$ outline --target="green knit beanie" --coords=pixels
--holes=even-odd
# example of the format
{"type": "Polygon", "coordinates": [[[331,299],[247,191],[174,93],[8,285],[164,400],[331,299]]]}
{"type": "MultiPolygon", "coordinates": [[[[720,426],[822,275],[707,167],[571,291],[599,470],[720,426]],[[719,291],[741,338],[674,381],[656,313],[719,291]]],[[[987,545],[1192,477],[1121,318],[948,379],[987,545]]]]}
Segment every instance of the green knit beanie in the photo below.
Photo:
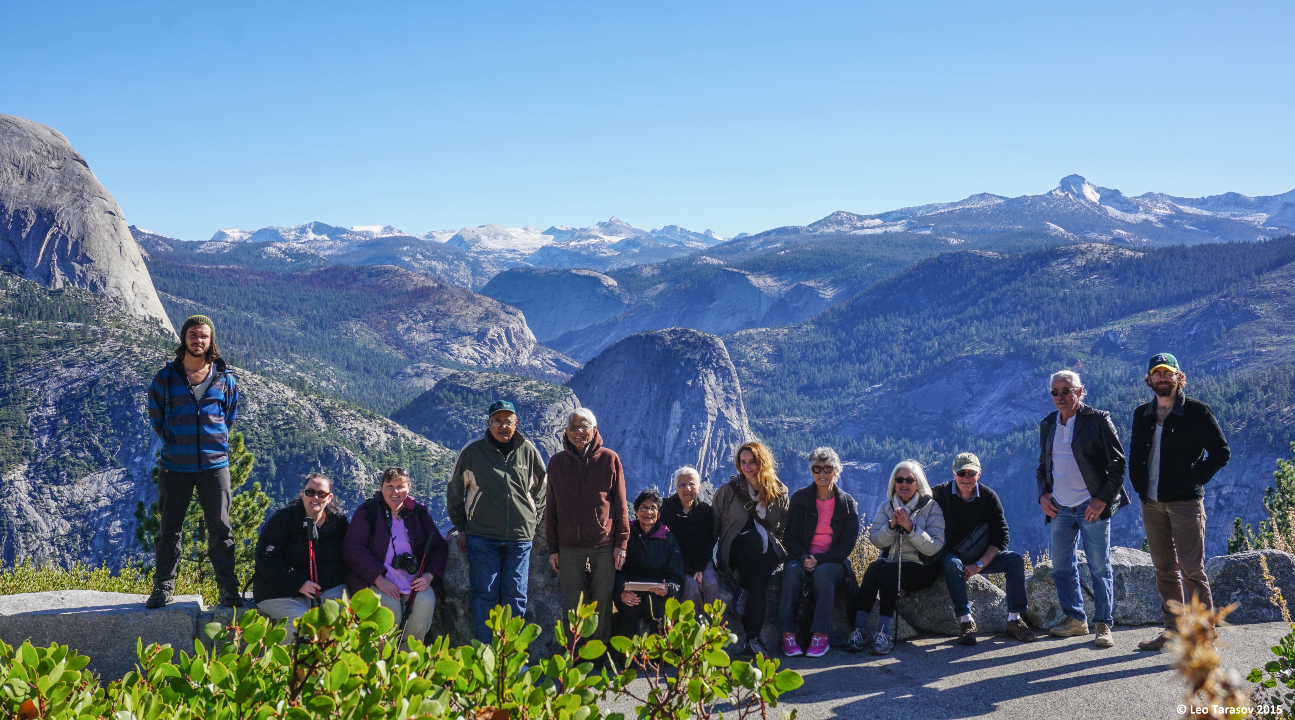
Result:
{"type": "Polygon", "coordinates": [[[179,336],[183,339],[190,328],[198,324],[204,324],[208,326],[212,335],[213,340],[216,332],[212,321],[209,317],[199,314],[188,317],[180,330],[179,336]]]}

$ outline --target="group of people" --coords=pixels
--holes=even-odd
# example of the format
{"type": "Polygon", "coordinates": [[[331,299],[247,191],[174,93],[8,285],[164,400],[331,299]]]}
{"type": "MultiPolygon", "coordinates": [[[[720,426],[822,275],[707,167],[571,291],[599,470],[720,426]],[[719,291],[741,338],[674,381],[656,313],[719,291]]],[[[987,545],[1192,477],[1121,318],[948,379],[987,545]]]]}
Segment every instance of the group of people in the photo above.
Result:
{"type": "MultiPolygon", "coordinates": [[[[526,613],[532,543],[542,522],[564,612],[583,602],[598,603],[598,640],[656,628],[668,597],[708,604],[719,597],[721,572],[735,579],[738,590],[731,608],[745,635],[744,652],[769,655],[761,642],[771,581],[782,570],[781,594],[775,619],[783,655],[819,657],[829,650],[828,632],[838,593],[852,597],[854,627],[845,648],[885,656],[894,646],[896,610],[901,593],[923,591],[943,577],[960,628],[958,643],[974,646],[979,632],[968,601],[967,584],[975,574],[1004,574],[1008,615],[1006,635],[1026,643],[1037,637],[1023,616],[1027,610],[1024,557],[1009,549],[1010,531],[999,495],[983,483],[981,460],[967,451],[954,457],[950,479],[932,488],[921,463],[906,459],[892,469],[883,499],[864,526],[855,499],[839,485],[842,461],[831,447],[815,448],[807,457],[812,482],[793,493],[779,480],[773,455],[760,441],[745,442],[734,455],[735,474],[705,501],[701,474],[687,465],[673,473],[669,498],[647,489],[628,502],[621,458],[603,443],[596,417],[587,407],[572,411],[562,434],[563,448],[545,463],[535,445],[519,431],[515,405],[501,399],[488,407],[485,433],[460,451],[446,490],[451,536],[445,539],[423,504],[410,497],[410,476],[400,467],[385,470],[378,491],[347,519],[333,496],[330,479],[319,473],[308,476],[299,496],[267,521],[258,540],[253,588],[258,610],[274,618],[299,618],[314,603],[371,587],[400,620],[406,636],[423,637],[429,629],[452,541],[468,563],[473,637],[487,644],[493,639],[485,621],[496,606],[509,606],[516,617],[526,613]],[[864,529],[880,555],[856,579],[851,559],[864,529]],[[802,648],[798,613],[811,615],[807,646],[802,648]],[[878,615],[875,633],[867,624],[873,611],[878,615]]],[[[1087,406],[1080,375],[1066,370],[1051,375],[1049,391],[1056,409],[1040,423],[1040,456],[1036,479],[1041,514],[1050,527],[1053,574],[1065,620],[1048,632],[1059,637],[1089,635],[1075,551],[1081,541],[1092,580],[1095,645],[1112,647],[1113,591],[1109,528],[1113,514],[1131,502],[1124,486],[1126,468],[1139,499],[1167,627],[1173,627],[1171,604],[1194,596],[1213,607],[1204,565],[1205,518],[1202,488],[1230,458],[1227,443],[1210,407],[1185,395],[1186,379],[1174,355],[1153,356],[1145,378],[1155,398],[1134,411],[1128,460],[1109,413],[1087,406]]],[[[160,518],[155,586],[147,607],[162,607],[173,597],[183,515],[195,490],[207,519],[210,555],[223,603],[241,606],[229,520],[228,434],[237,414],[238,387],[219,356],[211,319],[198,315],[185,321],[175,359],[159,372],[149,391],[149,418],[164,442],[159,480],[160,518]]],[[[1164,633],[1138,646],[1156,651],[1166,643],[1164,633]]]]}

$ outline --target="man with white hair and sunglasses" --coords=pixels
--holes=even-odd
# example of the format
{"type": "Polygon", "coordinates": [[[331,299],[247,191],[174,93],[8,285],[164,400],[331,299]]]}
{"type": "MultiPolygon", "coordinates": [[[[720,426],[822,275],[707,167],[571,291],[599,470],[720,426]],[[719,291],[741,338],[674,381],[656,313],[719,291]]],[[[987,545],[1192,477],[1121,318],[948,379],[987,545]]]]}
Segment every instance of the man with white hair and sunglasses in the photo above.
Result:
{"type": "Polygon", "coordinates": [[[1040,422],[1040,461],[1035,475],[1040,506],[1051,529],[1051,552],[1054,564],[1053,576],[1065,620],[1049,630],[1056,637],[1084,636],[1089,632],[1080,581],[1076,547],[1081,537],[1093,585],[1095,646],[1106,648],[1114,645],[1112,629],[1114,592],[1110,542],[1110,525],[1113,514],[1130,501],[1124,490],[1125,452],[1107,412],[1096,410],[1081,401],[1086,391],[1078,374],[1064,369],[1050,376],[1050,393],[1056,409],[1040,422]]]}

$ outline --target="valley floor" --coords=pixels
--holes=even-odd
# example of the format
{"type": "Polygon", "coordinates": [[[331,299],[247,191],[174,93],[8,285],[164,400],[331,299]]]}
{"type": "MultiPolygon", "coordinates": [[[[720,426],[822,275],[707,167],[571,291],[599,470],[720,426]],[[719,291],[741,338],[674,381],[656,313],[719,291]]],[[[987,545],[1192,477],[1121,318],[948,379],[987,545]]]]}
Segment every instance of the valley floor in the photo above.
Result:
{"type": "MultiPolygon", "coordinates": [[[[1043,637],[1031,645],[984,634],[976,647],[961,647],[950,638],[923,637],[897,646],[891,656],[879,659],[864,654],[852,655],[836,648],[819,659],[785,658],[782,665],[803,673],[806,684],[785,696],[778,709],[796,709],[798,720],[815,720],[831,718],[910,719],[998,718],[1016,720],[1051,720],[1062,717],[1091,717],[1134,720],[1181,717],[1178,706],[1184,703],[1184,684],[1172,666],[1171,654],[1138,652],[1137,642],[1155,636],[1155,627],[1116,627],[1114,648],[1102,650],[1092,646],[1092,636],[1062,639],[1043,637]]],[[[1225,665],[1243,675],[1273,658],[1270,649],[1289,629],[1283,622],[1222,627],[1219,631],[1219,649],[1225,665]]],[[[632,706],[614,707],[632,717],[632,706]]]]}

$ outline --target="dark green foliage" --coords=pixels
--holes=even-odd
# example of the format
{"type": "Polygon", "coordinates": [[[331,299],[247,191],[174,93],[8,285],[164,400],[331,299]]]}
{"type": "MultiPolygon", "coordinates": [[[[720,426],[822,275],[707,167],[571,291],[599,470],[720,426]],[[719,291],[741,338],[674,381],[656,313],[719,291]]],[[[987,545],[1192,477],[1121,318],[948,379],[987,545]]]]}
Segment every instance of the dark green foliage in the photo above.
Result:
{"type": "MultiPolygon", "coordinates": [[[[1286,459],[1277,459],[1278,468],[1274,473],[1274,486],[1268,487],[1262,501],[1266,519],[1260,521],[1257,533],[1239,517],[1235,518],[1233,534],[1228,543],[1229,554],[1261,549],[1274,548],[1290,552],[1295,540],[1295,529],[1292,525],[1295,520],[1295,463],[1286,459]]],[[[1295,441],[1290,449],[1295,454],[1295,441]]]]}

